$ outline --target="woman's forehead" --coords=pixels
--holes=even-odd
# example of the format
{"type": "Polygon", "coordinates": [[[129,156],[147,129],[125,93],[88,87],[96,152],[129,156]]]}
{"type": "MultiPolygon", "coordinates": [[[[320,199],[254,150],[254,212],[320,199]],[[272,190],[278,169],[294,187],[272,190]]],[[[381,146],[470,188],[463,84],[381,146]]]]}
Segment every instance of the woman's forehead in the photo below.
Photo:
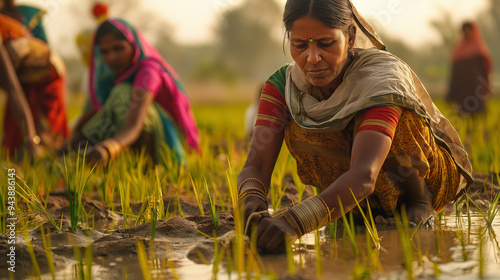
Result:
{"type": "Polygon", "coordinates": [[[305,16],[294,21],[290,30],[290,39],[305,37],[310,38],[335,37],[340,36],[344,32],[339,28],[332,28],[326,25],[321,21],[315,18],[309,16],[305,16]]]}
{"type": "Polygon", "coordinates": [[[124,44],[131,43],[127,40],[123,40],[125,39],[118,38],[112,34],[106,34],[102,36],[97,44],[99,47],[108,46],[119,44],[124,44]]]}

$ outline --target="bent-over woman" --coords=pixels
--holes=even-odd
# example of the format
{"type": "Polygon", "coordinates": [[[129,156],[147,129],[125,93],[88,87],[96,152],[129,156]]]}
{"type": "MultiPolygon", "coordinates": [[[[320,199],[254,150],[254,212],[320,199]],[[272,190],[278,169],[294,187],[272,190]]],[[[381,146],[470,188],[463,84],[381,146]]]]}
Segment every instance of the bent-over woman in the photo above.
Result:
{"type": "Polygon", "coordinates": [[[82,117],[77,125],[72,147],[77,148],[79,144],[90,142],[91,146],[88,157],[90,160],[107,162],[117,157],[124,147],[146,148],[147,152],[158,162],[164,160],[160,156],[165,143],[179,163],[185,158],[185,147],[197,151],[199,144],[199,136],[188,98],[180,83],[177,75],[156,50],[143,38],[141,34],[126,22],[119,19],[110,19],[103,22],[96,31],[93,47],[90,68],[90,95],[91,107],[82,117]]]}
{"type": "Polygon", "coordinates": [[[257,247],[266,252],[284,251],[285,235],[289,235],[293,240],[315,229],[341,217],[340,204],[347,213],[356,207],[355,198],[366,208],[366,197],[374,211],[389,217],[404,204],[409,220],[415,223],[432,221],[432,217],[457,198],[465,187],[472,182],[471,166],[457,133],[436,107],[418,78],[404,62],[386,50],[380,38],[358,12],[349,0],[287,0],[283,18],[293,62],[279,69],[268,79],[262,92],[254,133],[245,165],[238,178],[240,202],[245,204],[245,219],[253,213],[268,210],[267,197],[272,172],[284,140],[296,162],[298,174],[302,182],[320,189],[320,194],[303,201],[276,216],[258,215],[252,221],[258,222],[257,247]]]}
{"type": "Polygon", "coordinates": [[[22,147],[27,147],[29,151],[33,150],[31,146],[40,144],[50,149],[58,149],[69,135],[66,118],[66,111],[64,98],[65,90],[65,69],[64,64],[58,55],[50,49],[45,42],[33,36],[21,22],[0,13],[0,34],[2,38],[3,67],[9,74],[2,77],[1,86],[8,92],[9,102],[17,102],[21,98],[26,100],[28,107],[12,106],[7,106],[4,119],[3,145],[12,155],[22,147]],[[29,110],[35,129],[35,135],[33,135],[32,129],[28,129],[29,125],[23,120],[26,118],[19,118],[20,114],[27,114],[18,110],[29,110]]]}

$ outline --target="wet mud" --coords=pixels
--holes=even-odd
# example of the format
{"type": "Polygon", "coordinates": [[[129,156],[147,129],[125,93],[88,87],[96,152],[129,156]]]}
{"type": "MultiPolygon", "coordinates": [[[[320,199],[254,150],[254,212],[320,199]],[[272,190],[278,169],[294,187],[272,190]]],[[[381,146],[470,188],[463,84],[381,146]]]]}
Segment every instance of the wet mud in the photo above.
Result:
{"type": "MultiPolygon", "coordinates": [[[[28,247],[19,224],[16,242],[16,279],[21,279],[33,273],[33,262],[28,249],[32,247],[35,258],[42,274],[49,273],[49,261],[44,240],[50,240],[53,263],[56,271],[75,264],[75,255],[80,254],[84,260],[86,254],[92,256],[94,265],[105,269],[114,269],[118,266],[126,266],[131,263],[138,269],[137,255],[138,241],[142,241],[149,256],[176,259],[187,259],[196,264],[206,264],[213,262],[214,252],[214,236],[219,237],[219,242],[226,239],[224,246],[230,243],[234,222],[231,209],[225,205],[219,208],[228,210],[219,215],[219,226],[216,227],[210,215],[201,216],[195,199],[181,195],[178,200],[183,212],[183,217],[178,216],[156,222],[153,240],[150,221],[136,226],[133,218],[129,226],[125,228],[122,215],[117,213],[122,210],[119,204],[113,205],[114,211],[104,203],[88,197],[84,198],[84,207],[92,222],[85,225],[81,223],[76,231],[71,230],[69,218],[70,212],[67,194],[62,189],[50,194],[45,202],[48,209],[56,218],[56,222],[62,226],[59,232],[35,213],[31,213],[27,218],[31,223],[28,233],[31,246],[28,247]]],[[[481,209],[487,209],[491,200],[500,190],[495,174],[475,174],[475,181],[467,193],[481,209]]],[[[284,183],[287,187],[282,200],[282,207],[286,207],[298,201],[298,193],[291,176],[287,176],[284,183]]],[[[0,256],[4,256],[9,252],[8,236],[4,234],[0,236],[0,256]]],[[[0,279],[9,279],[9,274],[3,261],[0,265],[0,279]]],[[[134,214],[138,214],[142,204],[135,204],[130,206],[134,214]]],[[[302,198],[313,195],[312,190],[307,186],[302,198]]],[[[178,198],[164,197],[165,208],[172,201],[178,198]]],[[[205,213],[210,213],[208,204],[204,202],[205,213]]],[[[452,212],[456,209],[451,204],[446,211],[452,212]]]]}

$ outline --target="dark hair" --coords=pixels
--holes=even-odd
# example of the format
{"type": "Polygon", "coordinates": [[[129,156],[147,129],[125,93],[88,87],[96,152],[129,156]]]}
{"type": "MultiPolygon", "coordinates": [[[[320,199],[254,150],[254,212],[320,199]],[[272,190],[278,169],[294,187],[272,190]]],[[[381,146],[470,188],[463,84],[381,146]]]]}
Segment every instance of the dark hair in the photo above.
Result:
{"type": "Polygon", "coordinates": [[[462,30],[465,34],[466,30],[470,30],[469,31],[473,29],[473,26],[471,22],[465,22],[465,24],[464,22],[462,26],[462,30]]]}
{"type": "Polygon", "coordinates": [[[340,28],[346,35],[350,35],[350,27],[353,25],[354,21],[353,13],[348,0],[287,0],[284,11],[283,20],[287,33],[291,30],[293,23],[298,19],[308,15],[320,21],[330,28],[340,28]]]}
{"type": "Polygon", "coordinates": [[[127,39],[123,33],[114,25],[108,21],[106,21],[100,25],[96,32],[95,38],[95,42],[99,43],[103,36],[107,35],[111,35],[117,39],[122,40],[127,40],[127,39]]]}

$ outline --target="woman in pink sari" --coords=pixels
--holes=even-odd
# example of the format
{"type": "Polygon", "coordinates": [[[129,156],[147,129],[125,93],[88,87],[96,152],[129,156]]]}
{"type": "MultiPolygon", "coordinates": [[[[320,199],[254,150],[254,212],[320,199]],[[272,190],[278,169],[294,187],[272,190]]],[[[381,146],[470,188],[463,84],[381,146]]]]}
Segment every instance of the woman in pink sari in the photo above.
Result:
{"type": "Polygon", "coordinates": [[[102,23],[97,29],[92,50],[90,69],[90,95],[91,107],[82,117],[77,125],[74,139],[71,145],[73,149],[84,143],[92,145],[88,150],[89,160],[106,162],[115,158],[126,147],[145,147],[157,163],[164,160],[162,150],[168,147],[179,164],[185,157],[185,146],[197,151],[199,146],[199,136],[188,98],[179,81],[176,73],[163,59],[156,49],[146,42],[140,33],[123,20],[111,19],[102,23]]]}

